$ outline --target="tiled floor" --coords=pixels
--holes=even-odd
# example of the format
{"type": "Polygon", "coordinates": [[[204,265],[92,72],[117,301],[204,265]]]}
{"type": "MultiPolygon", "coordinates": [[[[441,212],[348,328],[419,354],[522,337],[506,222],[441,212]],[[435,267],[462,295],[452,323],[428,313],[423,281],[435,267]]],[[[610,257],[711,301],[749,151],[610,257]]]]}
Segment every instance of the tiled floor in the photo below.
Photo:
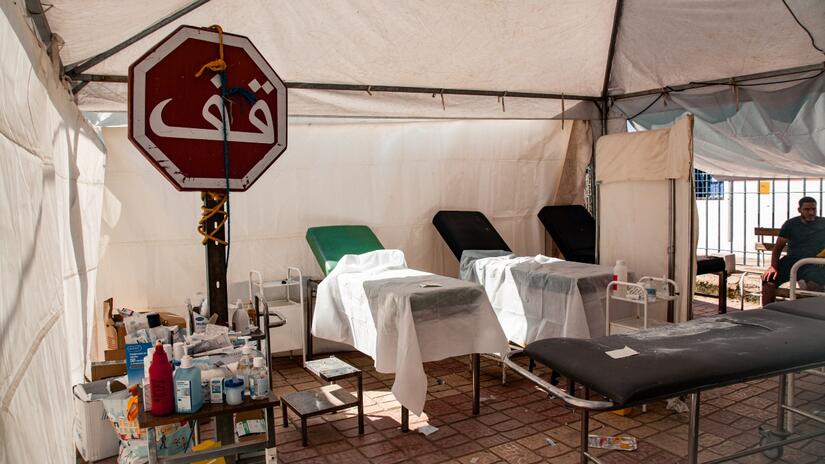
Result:
{"type": "MultiPolygon", "coordinates": [[[[468,356],[425,364],[429,382],[427,403],[422,417],[411,416],[411,432],[400,432],[400,406],[390,391],[394,376],[376,373],[371,359],[359,353],[345,353],[338,356],[364,371],[366,427],[364,435],[358,436],[354,409],[310,419],[308,448],[302,446],[295,416],[287,429],[277,425],[276,434],[278,459],[280,463],[327,464],[370,463],[451,463],[474,464],[509,463],[579,463],[580,417],[514,374],[509,375],[507,385],[501,385],[499,365],[493,360],[482,358],[481,415],[471,416],[471,379],[468,356]],[[437,431],[428,435],[417,432],[424,425],[435,426],[437,431]]],[[[703,392],[700,427],[700,462],[755,446],[760,440],[759,425],[774,423],[777,383],[772,379],[746,383],[703,392]]],[[[596,414],[591,419],[590,434],[606,436],[619,434],[635,436],[639,441],[638,450],[632,451],[592,450],[606,464],[644,463],[648,464],[685,462],[687,453],[688,415],[667,410],[663,401],[648,404],[646,413],[636,407],[627,417],[611,413],[596,414]]],[[[274,390],[280,394],[321,386],[319,382],[301,368],[299,359],[277,358],[274,362],[274,390]]],[[[786,447],[782,459],[772,460],[760,454],[734,461],[745,463],[805,463],[825,462],[825,436],[786,447]]],[[[797,377],[795,403],[809,411],[825,411],[825,378],[805,373],[797,377]]],[[[716,301],[709,299],[695,300],[694,313],[699,317],[717,313],[716,301]]],[[[814,428],[810,421],[797,421],[797,430],[805,431],[814,428]]],[[[355,392],[355,382],[342,381],[341,385],[355,392]]],[[[728,308],[738,308],[738,301],[731,301],[728,308]]],[[[278,410],[276,424],[282,423],[278,410]]]]}
{"type": "MultiPolygon", "coordinates": [[[[482,358],[481,415],[472,417],[469,356],[425,364],[429,380],[427,403],[423,417],[411,416],[411,433],[400,433],[400,406],[389,391],[394,377],[374,372],[371,359],[359,353],[340,354],[343,359],[364,370],[366,428],[364,436],[358,436],[354,410],[310,419],[309,447],[301,447],[300,432],[294,425],[277,429],[278,457],[281,463],[439,463],[443,462],[471,464],[552,462],[560,464],[578,462],[577,448],[580,434],[580,417],[564,407],[560,401],[547,399],[547,395],[513,374],[503,387],[500,381],[500,367],[492,360],[482,358]],[[415,430],[428,424],[439,429],[427,436],[415,430]]],[[[775,418],[776,380],[763,380],[703,392],[700,445],[702,461],[742,450],[759,442],[758,427],[764,423],[772,424],[775,418]]],[[[665,409],[664,401],[648,405],[647,413],[636,407],[627,417],[611,413],[596,414],[591,420],[590,433],[597,435],[628,434],[639,439],[639,448],[633,452],[594,450],[604,463],[676,463],[685,461],[687,450],[688,416],[665,409]]],[[[786,447],[783,458],[773,461],[760,454],[736,462],[751,463],[775,462],[788,463],[825,462],[825,436],[786,447]]],[[[275,390],[282,394],[319,386],[318,382],[301,368],[298,361],[281,358],[275,362],[275,390]]],[[[825,410],[825,378],[808,374],[797,377],[796,404],[810,410],[825,410]]],[[[715,300],[696,302],[696,315],[716,314],[715,300]]],[[[805,430],[813,426],[806,421],[798,421],[797,430],[805,430]]],[[[355,388],[354,383],[342,382],[352,392],[355,388]]]]}

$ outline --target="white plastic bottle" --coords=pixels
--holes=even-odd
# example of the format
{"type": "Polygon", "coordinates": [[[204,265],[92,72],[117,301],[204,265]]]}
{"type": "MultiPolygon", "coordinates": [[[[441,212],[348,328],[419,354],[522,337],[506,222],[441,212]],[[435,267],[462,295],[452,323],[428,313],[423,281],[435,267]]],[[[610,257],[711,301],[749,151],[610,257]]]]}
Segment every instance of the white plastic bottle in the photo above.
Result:
{"type": "Polygon", "coordinates": [[[264,358],[262,357],[255,357],[253,363],[253,369],[250,375],[250,396],[253,400],[264,399],[268,397],[270,387],[269,384],[269,377],[264,358]]]}
{"type": "Polygon", "coordinates": [[[244,392],[248,397],[250,390],[250,375],[254,367],[252,347],[249,343],[242,348],[242,356],[238,362],[236,373],[236,377],[244,381],[244,392]]]}
{"type": "Polygon", "coordinates": [[[151,390],[149,376],[149,369],[151,364],[151,360],[154,354],[155,348],[151,347],[147,350],[147,354],[144,358],[144,372],[143,385],[142,389],[143,395],[144,408],[147,412],[151,410],[151,390]]]}
{"type": "MultiPolygon", "coordinates": [[[[613,281],[618,281],[627,282],[627,267],[624,260],[617,260],[616,264],[613,270],[613,281]]],[[[626,287],[622,286],[614,286],[613,289],[617,294],[619,296],[625,296],[626,287]]]]}

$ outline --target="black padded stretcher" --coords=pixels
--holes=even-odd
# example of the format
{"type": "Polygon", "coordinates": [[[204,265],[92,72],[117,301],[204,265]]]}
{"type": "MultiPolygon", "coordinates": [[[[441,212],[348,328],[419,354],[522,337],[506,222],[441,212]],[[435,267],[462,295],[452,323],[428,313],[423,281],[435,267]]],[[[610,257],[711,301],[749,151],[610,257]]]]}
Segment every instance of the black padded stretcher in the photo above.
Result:
{"type": "Polygon", "coordinates": [[[460,261],[463,252],[469,250],[495,250],[512,251],[483,213],[475,211],[438,211],[433,218],[433,224],[457,259],[460,261]]]}
{"type": "MultiPolygon", "coordinates": [[[[547,366],[585,388],[585,398],[575,397],[542,380],[510,359],[519,352],[511,352],[505,361],[508,366],[571,405],[582,409],[582,462],[600,462],[587,453],[587,430],[590,411],[616,409],[689,394],[691,406],[688,459],[690,463],[697,463],[698,447],[700,393],[705,390],[762,378],[781,376],[776,429],[768,444],[711,462],[720,462],[782,446],[825,433],[821,430],[790,439],[785,422],[785,413],[800,411],[786,404],[786,384],[790,373],[825,365],[825,297],[781,302],[762,309],[715,316],[628,334],[607,336],[588,340],[563,338],[539,340],[528,345],[523,352],[539,363],[547,366]],[[635,350],[639,354],[614,360],[605,353],[625,347],[635,350]],[[605,400],[591,400],[589,392],[601,394],[605,400]]],[[[825,420],[813,419],[825,425],[825,420]]]]}
{"type": "MultiPolygon", "coordinates": [[[[580,205],[557,205],[543,207],[537,215],[566,260],[588,263],[596,263],[596,222],[587,209],[580,205]]],[[[721,289],[726,289],[727,273],[725,260],[721,257],[711,256],[697,256],[697,271],[696,275],[715,274],[719,275],[719,287],[720,291],[718,295],[702,295],[718,297],[719,314],[727,313],[727,293],[721,289]]]]}

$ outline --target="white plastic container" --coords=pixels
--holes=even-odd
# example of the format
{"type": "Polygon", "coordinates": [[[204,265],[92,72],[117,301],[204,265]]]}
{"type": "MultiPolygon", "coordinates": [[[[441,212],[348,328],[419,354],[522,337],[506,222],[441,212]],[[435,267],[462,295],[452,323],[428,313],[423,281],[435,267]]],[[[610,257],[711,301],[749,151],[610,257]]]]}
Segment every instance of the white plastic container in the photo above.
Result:
{"type": "Polygon", "coordinates": [[[249,385],[250,387],[249,377],[254,367],[253,360],[253,348],[249,343],[242,348],[242,356],[238,362],[236,372],[237,377],[244,381],[244,392],[249,396],[249,385]]]}
{"type": "Polygon", "coordinates": [[[250,374],[249,379],[249,392],[250,396],[253,400],[264,399],[268,397],[270,388],[269,383],[269,377],[264,358],[262,357],[255,357],[253,363],[253,369],[250,374]]]}

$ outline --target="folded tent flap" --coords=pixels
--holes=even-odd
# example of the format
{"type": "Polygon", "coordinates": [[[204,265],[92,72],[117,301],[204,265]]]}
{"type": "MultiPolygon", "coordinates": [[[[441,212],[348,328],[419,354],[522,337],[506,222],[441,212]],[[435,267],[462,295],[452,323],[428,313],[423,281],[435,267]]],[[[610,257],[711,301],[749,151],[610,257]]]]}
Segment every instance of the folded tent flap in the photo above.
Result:
{"type": "Polygon", "coordinates": [[[432,222],[455,256],[460,261],[463,252],[469,250],[495,250],[512,251],[507,244],[484,214],[478,211],[441,210],[434,215],[432,222]]]}
{"type": "Polygon", "coordinates": [[[565,260],[592,264],[596,263],[595,254],[596,228],[595,220],[585,207],[580,205],[556,205],[543,207],[538,213],[538,217],[563,255],[565,260]]]}
{"type": "Polygon", "coordinates": [[[307,228],[306,239],[322,271],[327,275],[332,271],[343,256],[349,254],[360,254],[383,249],[384,247],[369,227],[364,225],[333,225],[307,228]]]}

